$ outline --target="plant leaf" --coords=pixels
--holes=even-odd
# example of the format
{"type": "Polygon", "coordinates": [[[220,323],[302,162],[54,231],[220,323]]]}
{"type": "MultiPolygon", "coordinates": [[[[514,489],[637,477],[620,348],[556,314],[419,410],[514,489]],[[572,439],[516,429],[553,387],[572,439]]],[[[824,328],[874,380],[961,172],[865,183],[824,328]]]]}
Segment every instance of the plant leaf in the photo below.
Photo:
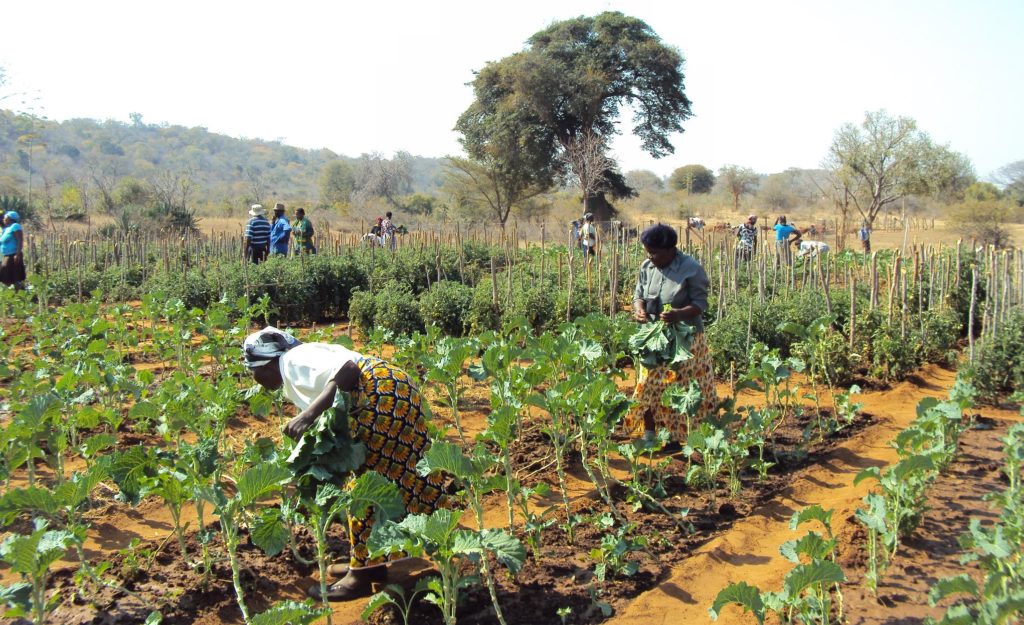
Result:
{"type": "Polygon", "coordinates": [[[845,581],[845,576],[841,568],[833,562],[827,561],[817,561],[807,564],[802,564],[795,567],[787,574],[784,583],[785,592],[792,599],[797,597],[806,589],[813,584],[822,583],[840,583],[845,581]]]}
{"type": "Polygon", "coordinates": [[[263,510],[259,516],[255,518],[250,528],[250,534],[253,542],[269,556],[272,557],[280,553],[288,543],[289,535],[289,530],[282,521],[280,508],[272,507],[263,510]]]}
{"type": "Polygon", "coordinates": [[[251,618],[251,625],[308,625],[327,614],[327,609],[320,607],[314,607],[311,599],[304,602],[288,601],[280,602],[269,609],[251,618]]]}
{"type": "Polygon", "coordinates": [[[743,607],[744,611],[750,611],[757,619],[759,624],[763,625],[765,608],[759,588],[741,581],[726,587],[718,593],[709,611],[710,618],[716,621],[723,606],[735,603],[743,607]]]}
{"type": "Polygon", "coordinates": [[[283,483],[291,477],[291,473],[285,468],[277,464],[269,462],[264,462],[247,469],[237,481],[237,499],[240,506],[247,507],[259,500],[267,497],[276,490],[283,483]]]}

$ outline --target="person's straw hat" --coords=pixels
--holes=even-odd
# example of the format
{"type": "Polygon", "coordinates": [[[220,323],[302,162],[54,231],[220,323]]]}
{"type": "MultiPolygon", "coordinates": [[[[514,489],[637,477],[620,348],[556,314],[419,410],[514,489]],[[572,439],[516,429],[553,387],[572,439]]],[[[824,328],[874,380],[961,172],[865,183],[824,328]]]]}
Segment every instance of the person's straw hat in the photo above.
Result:
{"type": "Polygon", "coordinates": [[[275,212],[284,212],[285,210],[285,205],[282,203],[276,203],[274,209],[275,212]]]}
{"type": "Polygon", "coordinates": [[[265,214],[264,208],[259,204],[254,204],[249,211],[248,214],[252,216],[260,216],[265,214]]]}

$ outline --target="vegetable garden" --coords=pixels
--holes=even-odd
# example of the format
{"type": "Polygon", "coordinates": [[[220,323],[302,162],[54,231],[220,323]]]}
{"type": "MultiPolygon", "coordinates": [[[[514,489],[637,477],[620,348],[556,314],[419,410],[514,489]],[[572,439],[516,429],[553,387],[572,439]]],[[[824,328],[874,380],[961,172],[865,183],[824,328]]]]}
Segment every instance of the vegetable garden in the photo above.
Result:
{"type": "MultiPolygon", "coordinates": [[[[715,546],[765,515],[794,530],[772,557],[773,573],[755,577],[740,566],[718,585],[715,574],[668,594],[658,619],[692,605],[701,618],[814,623],[862,622],[894,599],[889,585],[934,519],[949,521],[934,494],[983,477],[994,508],[977,501],[964,514],[960,552],[971,567],[931,586],[936,622],[1014,622],[1021,607],[1021,431],[1008,412],[979,406],[1011,400],[1024,381],[1024,259],[1019,252],[917,246],[905,254],[842,252],[778,267],[765,249],[748,263],[735,264],[729,240],[712,237],[690,247],[713,279],[706,329],[724,402],[715,419],[692,424],[680,451],[667,450],[668,433],[641,440],[622,432],[638,361],[665,347],[624,315],[641,250],[623,229],[610,229],[601,256],[589,264],[561,244],[432,238],[391,253],[337,245],[329,254],[247,266],[215,256],[156,254],[112,243],[91,258],[39,253],[50,266],[28,292],[0,291],[3,342],[0,451],[3,597],[10,618],[36,623],[348,623],[547,623],[650,622],[646,606],[715,546]],[[253,384],[238,355],[241,339],[268,320],[307,340],[354,344],[362,353],[385,357],[412,375],[431,403],[433,444],[418,470],[444,475],[454,508],[398,519],[402,501],[386,476],[364,472],[344,489],[310,480],[325,464],[310,463],[312,447],[340,473],[359,465],[343,434],[320,423],[296,446],[279,432],[289,416],[281,400],[253,384]],[[376,553],[407,552],[392,581],[370,600],[329,606],[305,599],[306,585],[327,583],[326,566],[348,552],[342,521],[371,507],[380,518],[369,548],[376,553]],[[843,499],[800,486],[831,471],[841,476],[843,499]],[[962,469],[976,447],[989,450],[978,476],[962,469]],[[883,462],[870,459],[871,442],[893,451],[883,462]],[[896,427],[894,401],[916,417],[896,427]]],[[[701,398],[693,384],[668,391],[662,401],[687,414],[701,398]]],[[[329,419],[348,411],[342,400],[329,419]]]]}

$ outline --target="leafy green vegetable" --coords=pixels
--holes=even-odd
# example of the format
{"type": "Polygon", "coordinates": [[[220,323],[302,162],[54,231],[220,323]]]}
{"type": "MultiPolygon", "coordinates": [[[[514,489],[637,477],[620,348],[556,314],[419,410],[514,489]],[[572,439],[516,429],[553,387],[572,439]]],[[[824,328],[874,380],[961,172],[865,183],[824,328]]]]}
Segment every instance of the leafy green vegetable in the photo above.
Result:
{"type": "Polygon", "coordinates": [[[349,427],[349,413],[352,406],[352,399],[350,393],[339,391],[336,395],[333,407],[319,416],[311,427],[305,432],[292,451],[287,461],[287,465],[299,483],[310,482],[307,477],[312,479],[312,486],[319,482],[342,483],[346,475],[364,464],[366,451],[364,445],[353,440],[349,427]]]}
{"type": "Polygon", "coordinates": [[[628,343],[631,353],[635,355],[641,364],[649,368],[665,364],[672,366],[692,358],[691,348],[695,332],[693,327],[683,322],[668,323],[658,320],[653,322],[644,324],[630,337],[628,343]]]}

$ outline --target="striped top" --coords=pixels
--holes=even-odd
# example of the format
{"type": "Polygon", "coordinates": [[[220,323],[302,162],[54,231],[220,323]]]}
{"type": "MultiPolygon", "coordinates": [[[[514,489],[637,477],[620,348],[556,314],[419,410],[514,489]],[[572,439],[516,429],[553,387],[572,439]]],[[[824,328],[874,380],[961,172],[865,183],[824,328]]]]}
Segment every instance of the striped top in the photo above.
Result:
{"type": "Polygon", "coordinates": [[[268,220],[263,216],[255,216],[248,221],[245,232],[245,238],[249,239],[251,246],[264,247],[269,244],[271,226],[268,220]]]}

